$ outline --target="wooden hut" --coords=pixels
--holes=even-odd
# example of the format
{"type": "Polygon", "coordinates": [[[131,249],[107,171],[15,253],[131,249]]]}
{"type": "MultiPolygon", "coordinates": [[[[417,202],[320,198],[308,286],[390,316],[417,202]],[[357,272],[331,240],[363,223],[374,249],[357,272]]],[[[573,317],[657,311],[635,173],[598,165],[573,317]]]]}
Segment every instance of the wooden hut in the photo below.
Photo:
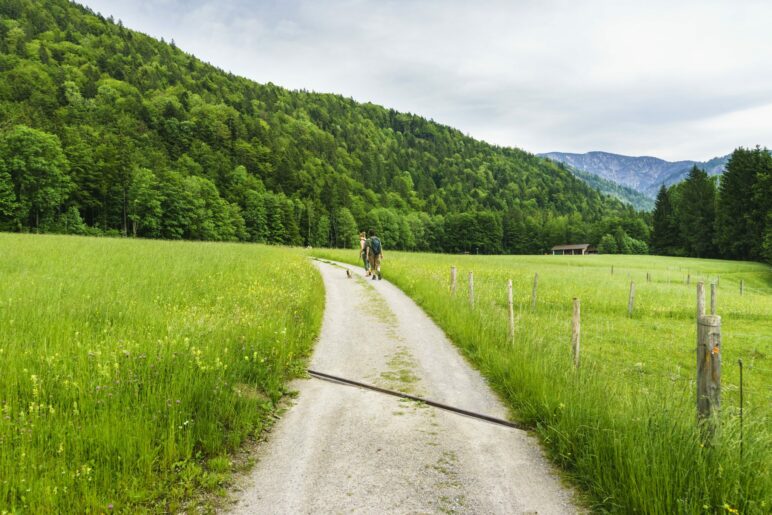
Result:
{"type": "Polygon", "coordinates": [[[598,254],[597,249],[589,244],[586,243],[582,244],[565,244],[552,247],[552,255],[575,255],[598,254]]]}

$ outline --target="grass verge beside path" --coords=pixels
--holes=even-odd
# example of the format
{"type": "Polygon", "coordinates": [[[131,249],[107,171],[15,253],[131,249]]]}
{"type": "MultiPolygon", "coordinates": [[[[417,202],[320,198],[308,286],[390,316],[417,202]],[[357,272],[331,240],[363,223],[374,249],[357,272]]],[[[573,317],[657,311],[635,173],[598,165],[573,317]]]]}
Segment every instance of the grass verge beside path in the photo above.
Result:
{"type": "Polygon", "coordinates": [[[0,234],[0,512],[58,513],[175,512],[183,509],[184,501],[199,491],[217,491],[232,469],[228,455],[267,424],[285,390],[286,381],[303,373],[307,357],[320,326],[324,303],[322,279],[299,251],[253,245],[0,234]]]}
{"type": "MultiPolygon", "coordinates": [[[[683,513],[769,513],[772,508],[772,434],[769,423],[771,403],[772,268],[759,264],[726,261],[634,256],[454,256],[390,252],[382,267],[385,275],[427,311],[513,408],[519,420],[535,428],[552,457],[593,499],[593,509],[601,512],[666,514],[683,513]],[[722,406],[719,432],[714,440],[706,443],[695,426],[696,331],[695,282],[703,279],[709,296],[709,283],[719,277],[717,313],[722,317],[722,406]],[[572,297],[582,299],[581,370],[573,369],[570,346],[572,297]],[[508,342],[506,280],[514,282],[516,318],[515,343],[508,342]],[[739,430],[739,379],[737,359],[744,360],[744,447],[741,461],[739,430]],[[474,271],[475,307],[468,305],[467,272],[474,271]],[[457,295],[448,292],[450,266],[458,266],[457,295]],[[626,313],[631,280],[637,285],[633,317],[626,313]],[[539,272],[536,311],[530,309],[533,277],[539,272]],[[739,280],[744,281],[744,296],[739,294],[739,280]]],[[[313,250],[315,256],[358,264],[356,251],[333,251],[313,250]]]]}

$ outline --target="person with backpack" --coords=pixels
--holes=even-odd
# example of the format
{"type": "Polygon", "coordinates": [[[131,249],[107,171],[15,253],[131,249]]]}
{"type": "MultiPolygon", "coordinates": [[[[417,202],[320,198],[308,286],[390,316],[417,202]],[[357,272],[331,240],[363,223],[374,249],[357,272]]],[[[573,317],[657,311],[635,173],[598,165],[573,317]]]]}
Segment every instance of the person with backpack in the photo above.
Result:
{"type": "Polygon", "coordinates": [[[365,276],[370,276],[370,266],[367,253],[367,248],[368,244],[365,231],[361,231],[359,237],[360,235],[360,257],[363,261],[365,270],[366,272],[365,276]]]}
{"type": "Polygon", "coordinates": [[[382,244],[375,231],[370,229],[370,236],[367,240],[366,250],[368,259],[370,266],[370,272],[372,276],[372,280],[376,280],[376,276],[380,280],[382,279],[382,275],[380,267],[380,263],[383,257],[383,253],[382,244]]]}

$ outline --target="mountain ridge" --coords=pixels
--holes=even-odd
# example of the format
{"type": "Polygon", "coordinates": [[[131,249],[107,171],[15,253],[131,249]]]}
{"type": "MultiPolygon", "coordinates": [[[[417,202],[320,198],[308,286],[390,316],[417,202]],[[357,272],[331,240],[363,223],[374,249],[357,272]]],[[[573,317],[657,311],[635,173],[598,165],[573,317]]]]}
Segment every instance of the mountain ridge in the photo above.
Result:
{"type": "Polygon", "coordinates": [[[633,189],[653,199],[661,185],[669,186],[684,180],[690,169],[695,165],[704,170],[710,175],[719,175],[723,172],[730,155],[718,156],[706,161],[695,161],[689,160],[669,161],[653,156],[630,156],[602,151],[594,151],[583,153],[556,152],[538,153],[538,155],[614,182],[633,189]]]}

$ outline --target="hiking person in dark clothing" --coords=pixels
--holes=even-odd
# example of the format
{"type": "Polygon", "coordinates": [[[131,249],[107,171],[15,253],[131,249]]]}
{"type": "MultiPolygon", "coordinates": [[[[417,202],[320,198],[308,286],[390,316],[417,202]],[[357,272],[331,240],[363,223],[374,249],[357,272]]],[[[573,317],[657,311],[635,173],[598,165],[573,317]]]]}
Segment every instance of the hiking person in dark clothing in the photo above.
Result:
{"type": "Polygon", "coordinates": [[[370,272],[374,281],[377,277],[380,281],[382,278],[382,274],[380,268],[380,263],[383,257],[383,252],[381,240],[377,236],[375,230],[370,230],[370,237],[367,239],[366,246],[367,257],[370,264],[370,272]]]}

